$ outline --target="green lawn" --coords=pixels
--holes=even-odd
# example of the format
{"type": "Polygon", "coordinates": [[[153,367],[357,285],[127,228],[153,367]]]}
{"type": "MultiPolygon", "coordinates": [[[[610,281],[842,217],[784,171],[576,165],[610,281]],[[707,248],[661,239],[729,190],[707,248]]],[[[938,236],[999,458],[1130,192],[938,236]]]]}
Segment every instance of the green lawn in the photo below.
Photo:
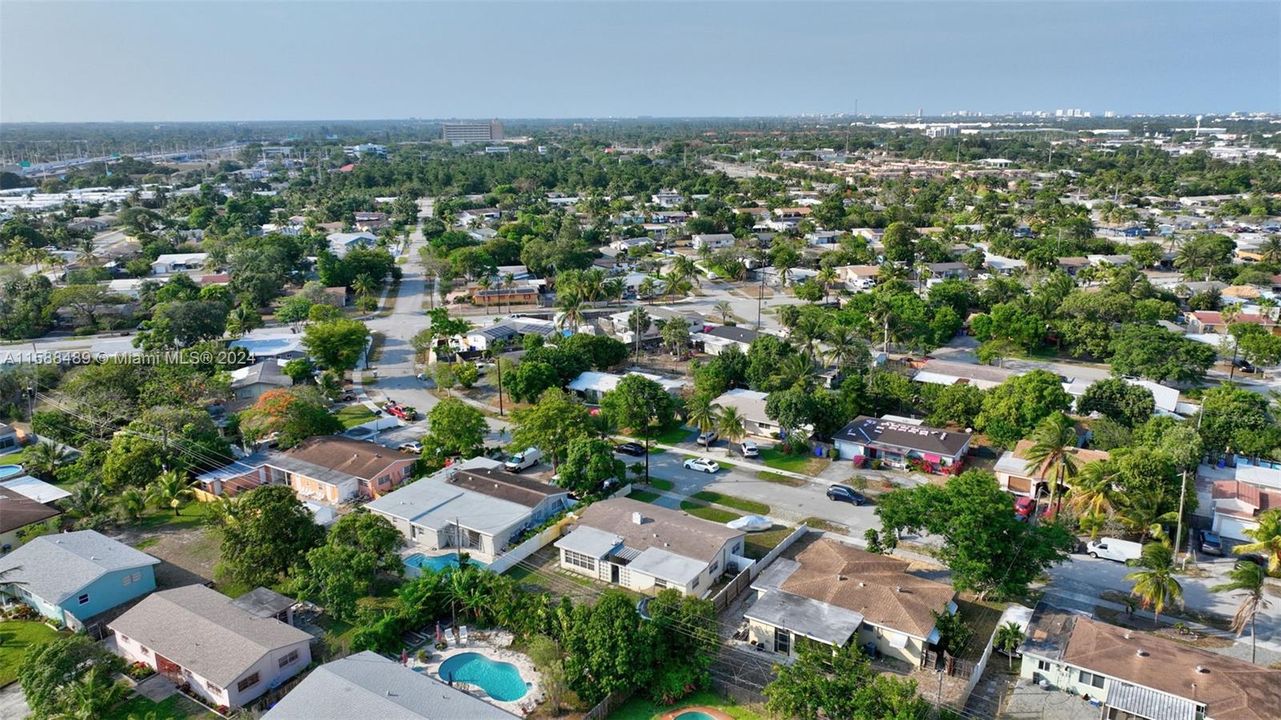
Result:
{"type": "Polygon", "coordinates": [[[175,694],[158,703],[139,695],[135,695],[102,716],[100,720],[129,720],[129,718],[150,718],[157,720],[216,719],[218,716],[179,694],[175,694]]]}
{"type": "Polygon", "coordinates": [[[27,621],[0,622],[0,687],[4,687],[16,681],[18,671],[28,650],[50,643],[58,636],[58,632],[41,622],[27,621]]]}
{"type": "Polygon", "coordinates": [[[846,534],[850,531],[847,527],[816,517],[810,517],[803,520],[801,524],[804,524],[812,530],[830,532],[841,534],[846,534]]]}
{"type": "Polygon", "coordinates": [[[761,471],[757,473],[757,478],[764,481],[794,487],[800,487],[805,485],[806,481],[801,479],[783,475],[777,473],[766,471],[761,471]]]}
{"type": "Polygon", "coordinates": [[[179,508],[179,514],[175,515],[172,509],[157,509],[151,510],[137,523],[135,527],[142,530],[157,530],[171,528],[189,528],[199,526],[206,522],[211,507],[210,503],[191,501],[179,508]]]}
{"type": "Polygon", "coordinates": [[[608,716],[608,720],[653,720],[680,708],[695,706],[710,707],[722,711],[736,720],[765,720],[766,715],[750,707],[739,705],[732,700],[720,696],[710,691],[700,691],[671,706],[663,706],[654,703],[639,693],[608,716]]]}
{"type": "Polygon", "coordinates": [[[361,403],[353,403],[342,408],[334,414],[342,423],[345,428],[351,428],[373,420],[375,417],[374,413],[361,403]]]}
{"type": "Polygon", "coordinates": [[[794,531],[794,528],[775,524],[770,530],[746,534],[745,554],[748,558],[755,559],[762,558],[794,531]]]}
{"type": "Polygon", "coordinates": [[[677,444],[686,441],[694,431],[692,429],[682,426],[676,426],[666,429],[655,437],[655,441],[665,444],[677,444]]]}
{"type": "Polygon", "coordinates": [[[673,482],[669,480],[655,478],[651,478],[648,484],[653,487],[665,491],[670,491],[674,486],[673,482]]]}
{"type": "Polygon", "coordinates": [[[719,508],[707,506],[695,501],[689,500],[682,500],[680,504],[680,508],[691,515],[713,522],[722,523],[737,519],[742,516],[719,508]]]}
{"type": "Polygon", "coordinates": [[[651,503],[658,499],[661,495],[649,491],[633,489],[628,495],[627,497],[643,502],[651,503]]]}
{"type": "Polygon", "coordinates": [[[774,448],[768,448],[760,450],[761,461],[767,466],[781,470],[810,475],[814,475],[821,471],[826,464],[830,461],[807,454],[785,454],[774,448]]]}
{"type": "Polygon", "coordinates": [[[721,505],[753,514],[764,515],[770,513],[770,507],[763,503],[710,491],[700,491],[691,495],[696,499],[709,503],[721,505]]]}

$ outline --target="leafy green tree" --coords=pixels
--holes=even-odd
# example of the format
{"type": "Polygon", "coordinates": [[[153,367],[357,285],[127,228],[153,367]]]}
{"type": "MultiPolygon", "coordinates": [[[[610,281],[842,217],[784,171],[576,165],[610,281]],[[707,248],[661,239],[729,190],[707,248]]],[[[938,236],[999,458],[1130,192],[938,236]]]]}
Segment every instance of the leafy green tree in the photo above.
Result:
{"type": "Polygon", "coordinates": [[[996,342],[1014,346],[1025,352],[1039,345],[1045,333],[1045,324],[1044,320],[1030,313],[1018,303],[1002,303],[993,307],[989,313],[976,316],[972,322],[972,328],[976,337],[983,342],[996,342]]]}
{"type": "Polygon", "coordinates": [[[715,609],[711,601],[681,594],[672,588],[658,593],[647,606],[648,619],[640,625],[640,646],[646,649],[641,656],[649,659],[643,681],[652,700],[665,705],[669,705],[698,690],[706,688],[710,681],[710,668],[719,644],[715,609]]]}
{"type": "Polygon", "coordinates": [[[76,711],[72,689],[83,681],[94,668],[102,668],[92,681],[99,691],[112,682],[101,675],[102,671],[113,672],[121,670],[121,661],[85,635],[61,636],[48,644],[32,648],[17,668],[18,679],[33,718],[40,720],[74,715],[76,711]]]}
{"type": "Polygon", "coordinates": [[[1251,663],[1257,662],[1257,634],[1255,628],[1257,616],[1260,612],[1267,609],[1270,605],[1264,594],[1264,587],[1266,575],[1264,568],[1251,562],[1242,560],[1237,562],[1228,576],[1228,582],[1218,584],[1210,588],[1212,592],[1239,592],[1239,603],[1232,620],[1231,628],[1240,636],[1248,625],[1251,633],[1252,651],[1251,663]]]}
{"type": "Polygon", "coordinates": [[[440,401],[428,414],[429,431],[422,439],[423,449],[422,458],[429,468],[440,468],[447,457],[473,457],[483,446],[488,427],[483,414],[478,410],[455,398],[447,398],[440,401]]]}
{"type": "Polygon", "coordinates": [[[675,402],[662,386],[654,381],[639,375],[628,375],[619,382],[615,389],[605,393],[601,401],[601,409],[622,426],[644,438],[646,449],[645,480],[649,480],[649,442],[659,430],[672,424],[675,413],[675,402]]]}
{"type": "Polygon", "coordinates": [[[1214,363],[1217,354],[1213,347],[1179,335],[1160,327],[1136,325],[1124,325],[1116,332],[1110,346],[1112,356],[1110,363],[1114,374],[1125,376],[1139,376],[1158,382],[1172,382],[1195,383],[1202,381],[1206,372],[1214,363]]]}
{"type": "Polygon", "coordinates": [[[276,584],[297,560],[321,542],[323,531],[314,521],[310,512],[297,498],[292,488],[286,485],[263,485],[239,495],[221,529],[221,561],[218,570],[232,581],[251,586],[276,584]]]}
{"type": "Polygon", "coordinates": [[[1230,385],[1220,385],[1206,390],[1202,398],[1201,416],[1197,423],[1206,451],[1215,454],[1228,452],[1230,448],[1239,449],[1255,438],[1263,436],[1273,423],[1267,398],[1241,388],[1230,385]]]}
{"type": "Polygon", "coordinates": [[[573,439],[569,443],[564,462],[559,465],[559,485],[581,495],[589,495],[597,493],[609,482],[623,483],[626,478],[626,465],[614,455],[610,442],[597,438],[582,437],[573,439]]]}
{"type": "Polygon", "coordinates": [[[772,715],[803,720],[859,720],[875,718],[893,718],[897,720],[928,720],[934,711],[932,705],[917,694],[916,682],[878,673],[871,665],[867,657],[854,642],[837,649],[801,637],[796,643],[796,659],[793,663],[776,665],[774,679],[764,690],[767,700],[767,707],[772,715]]]}
{"type": "Polygon", "coordinates": [[[794,349],[784,340],[772,335],[761,335],[752,342],[747,353],[746,377],[752,388],[765,392],[770,392],[777,388],[775,379],[778,369],[782,366],[785,359],[795,354],[794,349]]]}
{"type": "Polygon", "coordinates": [[[544,362],[525,360],[504,374],[504,388],[512,399],[518,402],[527,401],[532,401],[540,396],[547,390],[558,388],[561,383],[560,376],[553,367],[544,362]]]}
{"type": "Polygon", "coordinates": [[[354,369],[364,351],[369,335],[369,329],[360,321],[344,318],[329,321],[309,323],[304,332],[302,343],[308,352],[322,367],[340,371],[354,369]]]}
{"type": "Polygon", "coordinates": [[[592,368],[599,370],[607,370],[621,364],[627,357],[629,350],[625,344],[614,338],[601,335],[592,335],[579,333],[571,336],[560,342],[560,346],[569,352],[580,353],[589,359],[592,368]]]}
{"type": "Polygon", "coordinates": [[[620,591],[607,589],[593,606],[581,605],[574,607],[571,622],[567,623],[562,642],[567,653],[565,669],[569,685],[585,702],[594,703],[613,693],[633,689],[650,668],[650,659],[640,652],[640,618],[631,597],[620,591]]]}
{"type": "Polygon", "coordinates": [[[914,263],[916,255],[916,244],[920,237],[916,229],[903,222],[895,222],[886,227],[882,237],[882,243],[886,260],[903,263],[914,263]]]}
{"type": "Polygon", "coordinates": [[[892,491],[882,496],[877,508],[883,526],[882,537],[887,547],[895,548],[900,533],[925,531],[944,538],[939,557],[951,569],[953,585],[960,591],[974,591],[982,598],[992,594],[1004,597],[1018,596],[1049,567],[1065,559],[1076,540],[1057,522],[1031,524],[1019,521],[1010,509],[1009,498],[990,473],[972,470],[950,479],[943,487],[929,485],[892,491]]]}
{"type": "Polygon", "coordinates": [[[963,427],[972,427],[983,406],[984,391],[976,386],[967,384],[956,384],[941,387],[929,402],[928,424],[935,426],[953,425],[963,427]]]}
{"type": "Polygon", "coordinates": [[[253,406],[240,414],[240,428],[242,436],[251,443],[276,433],[278,446],[285,448],[292,447],[313,436],[338,433],[343,430],[343,423],[328,411],[328,406],[317,387],[300,386],[291,388],[276,388],[263,393],[255,402],[253,406]]]}
{"type": "Polygon", "coordinates": [[[981,411],[975,420],[975,426],[997,444],[1010,446],[1030,433],[1042,419],[1054,413],[1069,410],[1072,398],[1063,390],[1059,377],[1047,371],[1038,369],[1010,379],[985,394],[981,411]]]}
{"type": "Polygon", "coordinates": [[[1119,378],[1109,378],[1092,383],[1077,402],[1077,411],[1083,414],[1096,412],[1132,428],[1152,418],[1155,408],[1152,392],[1143,386],[1133,384],[1119,378]]]}
{"type": "Polygon", "coordinates": [[[45,275],[38,274],[30,277],[10,276],[0,286],[0,337],[7,339],[23,339],[37,337],[47,332],[52,325],[51,301],[53,294],[53,284],[45,275]]]}
{"type": "Polygon", "coordinates": [[[188,347],[203,341],[221,338],[226,330],[229,306],[217,301],[192,300],[162,303],[153,309],[152,319],[142,322],[140,330],[134,339],[134,346],[148,350],[156,350],[188,347]]]}
{"type": "Polygon", "coordinates": [[[59,309],[68,308],[78,316],[87,327],[97,327],[99,319],[98,315],[102,309],[118,299],[105,286],[96,284],[87,284],[83,285],[70,285],[54,290],[49,301],[53,307],[59,309]]]}
{"type": "Polygon", "coordinates": [[[571,395],[557,388],[552,388],[543,392],[534,406],[515,410],[512,414],[513,425],[512,441],[518,448],[537,447],[551,459],[554,470],[558,467],[573,440],[590,437],[590,416],[586,407],[571,395]]]}
{"type": "Polygon", "coordinates": [[[717,397],[729,389],[747,384],[748,359],[736,346],[731,346],[705,362],[694,360],[691,364],[696,394],[703,394],[713,398],[717,397]]]}
{"type": "Polygon", "coordinates": [[[297,358],[286,362],[281,368],[283,373],[296,385],[302,385],[313,378],[316,369],[313,363],[307,358],[297,358]]]}
{"type": "Polygon", "coordinates": [[[379,573],[398,574],[404,569],[398,554],[405,538],[383,517],[361,510],[342,517],[329,532],[324,545],[309,550],[304,559],[294,571],[293,588],[300,598],[316,602],[337,618],[350,621],[355,619],[358,599],[371,595],[379,573]]]}

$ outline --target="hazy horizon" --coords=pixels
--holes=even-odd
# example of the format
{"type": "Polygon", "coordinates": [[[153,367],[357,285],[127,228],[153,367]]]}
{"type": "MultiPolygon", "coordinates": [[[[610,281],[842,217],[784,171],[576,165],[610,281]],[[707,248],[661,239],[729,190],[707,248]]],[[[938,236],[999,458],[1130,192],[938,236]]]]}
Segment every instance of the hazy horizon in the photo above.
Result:
{"type": "Polygon", "coordinates": [[[1135,115],[1281,111],[1281,2],[1096,2],[693,2],[365,2],[38,2],[7,0],[0,4],[0,122],[361,122],[452,119],[575,120],[785,118],[854,113],[897,118],[921,110],[930,117],[961,110],[998,114],[1061,108],[1135,115]]]}

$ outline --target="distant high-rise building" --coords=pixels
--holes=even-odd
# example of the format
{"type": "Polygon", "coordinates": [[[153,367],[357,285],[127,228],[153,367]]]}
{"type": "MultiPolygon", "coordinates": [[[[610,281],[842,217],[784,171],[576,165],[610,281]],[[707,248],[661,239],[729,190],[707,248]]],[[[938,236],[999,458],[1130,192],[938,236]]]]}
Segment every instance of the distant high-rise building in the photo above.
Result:
{"type": "Polygon", "coordinates": [[[443,139],[455,145],[462,144],[494,141],[503,139],[503,127],[499,121],[495,120],[488,123],[443,123],[443,139]]]}

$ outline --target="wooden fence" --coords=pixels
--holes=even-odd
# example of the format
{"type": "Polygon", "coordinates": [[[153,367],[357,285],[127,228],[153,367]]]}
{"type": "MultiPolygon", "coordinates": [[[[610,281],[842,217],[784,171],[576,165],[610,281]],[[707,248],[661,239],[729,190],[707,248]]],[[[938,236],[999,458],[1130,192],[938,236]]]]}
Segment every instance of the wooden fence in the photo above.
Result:
{"type": "Polygon", "coordinates": [[[809,531],[807,526],[801,525],[785,538],[761,559],[756,561],[735,576],[731,582],[711,598],[717,612],[721,611],[727,607],[743,592],[750,587],[751,582],[771,563],[776,559],[790,546],[809,531]]]}
{"type": "Polygon", "coordinates": [[[607,717],[615,710],[629,700],[633,693],[630,691],[622,691],[608,696],[598,704],[582,716],[582,720],[603,720],[607,717]]]}

